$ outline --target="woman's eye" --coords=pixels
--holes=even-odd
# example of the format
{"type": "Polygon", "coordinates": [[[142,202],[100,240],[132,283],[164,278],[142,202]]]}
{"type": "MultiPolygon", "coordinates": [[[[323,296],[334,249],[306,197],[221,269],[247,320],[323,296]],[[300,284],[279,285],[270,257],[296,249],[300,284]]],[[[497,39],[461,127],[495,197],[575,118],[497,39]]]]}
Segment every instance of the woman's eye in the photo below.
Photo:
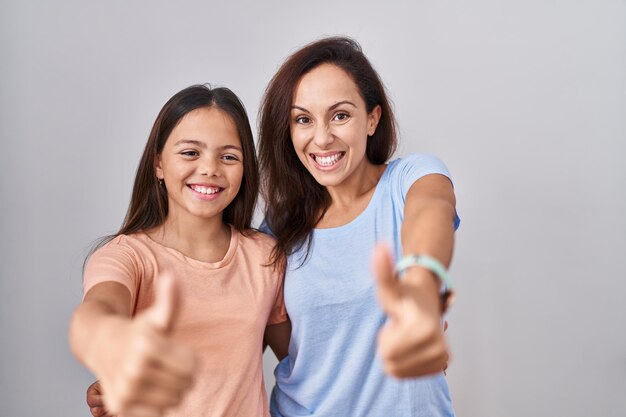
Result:
{"type": "Polygon", "coordinates": [[[194,157],[199,155],[199,153],[197,151],[193,150],[185,150],[179,153],[181,154],[181,155],[189,157],[194,157]]]}
{"type": "Polygon", "coordinates": [[[295,119],[297,124],[307,124],[310,122],[310,118],[305,116],[299,116],[295,119]]]}
{"type": "Polygon", "coordinates": [[[336,113],[333,119],[339,121],[344,121],[348,119],[349,119],[350,115],[349,114],[344,112],[336,113]]]}

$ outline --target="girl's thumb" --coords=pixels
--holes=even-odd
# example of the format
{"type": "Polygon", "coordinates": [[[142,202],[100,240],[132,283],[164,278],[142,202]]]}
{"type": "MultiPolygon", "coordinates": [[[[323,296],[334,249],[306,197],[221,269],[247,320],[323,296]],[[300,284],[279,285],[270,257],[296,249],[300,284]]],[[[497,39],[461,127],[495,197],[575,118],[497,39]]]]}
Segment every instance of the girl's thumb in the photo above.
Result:
{"type": "Polygon", "coordinates": [[[170,331],[174,322],[176,314],[178,310],[179,298],[178,290],[174,279],[170,274],[164,273],[156,277],[154,288],[155,292],[154,303],[142,315],[146,322],[155,329],[166,333],[170,331]]]}

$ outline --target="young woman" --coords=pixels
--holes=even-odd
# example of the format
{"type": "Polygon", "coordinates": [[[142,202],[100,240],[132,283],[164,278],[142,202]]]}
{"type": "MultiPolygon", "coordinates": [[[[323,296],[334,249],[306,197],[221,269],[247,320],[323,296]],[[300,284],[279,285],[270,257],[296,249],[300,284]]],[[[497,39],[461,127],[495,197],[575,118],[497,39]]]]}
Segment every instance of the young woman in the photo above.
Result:
{"type": "Polygon", "coordinates": [[[446,270],[452,256],[454,231],[458,225],[453,188],[446,167],[433,156],[416,154],[388,162],[396,147],[395,121],[381,81],[355,40],[340,38],[325,38],[296,51],[284,63],[268,85],[261,108],[259,154],[264,198],[267,203],[265,225],[276,241],[272,260],[277,263],[286,258],[285,301],[292,325],[288,356],[280,362],[275,372],[276,384],[271,397],[271,414],[278,417],[313,416],[454,416],[443,371],[448,357],[441,321],[450,293],[446,270]],[[390,252],[401,260],[402,280],[396,280],[390,252]],[[386,241],[390,248],[376,245],[386,241]]]}
{"type": "MultiPolygon", "coordinates": [[[[107,410],[127,416],[159,416],[169,409],[170,416],[269,416],[263,380],[262,355],[265,340],[280,358],[287,343],[276,338],[283,326],[288,328],[282,294],[282,271],[267,265],[274,242],[266,235],[249,230],[258,191],[258,175],[252,135],[243,105],[230,90],[197,85],[180,91],[165,104],[155,122],[140,162],[126,219],[120,230],[89,257],[84,273],[84,298],[74,314],[70,327],[70,344],[75,355],[99,377],[107,410]]],[[[94,415],[102,415],[105,409],[98,407],[91,410],[94,415]]]]}

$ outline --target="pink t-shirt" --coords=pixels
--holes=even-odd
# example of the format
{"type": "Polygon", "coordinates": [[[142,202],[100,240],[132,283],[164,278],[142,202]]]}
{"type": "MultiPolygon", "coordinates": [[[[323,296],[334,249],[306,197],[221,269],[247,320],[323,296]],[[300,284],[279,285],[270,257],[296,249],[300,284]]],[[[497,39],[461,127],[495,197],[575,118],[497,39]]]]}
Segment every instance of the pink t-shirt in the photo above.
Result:
{"type": "Polygon", "coordinates": [[[172,337],[196,351],[198,366],[194,385],[180,406],[170,412],[167,416],[227,416],[250,417],[269,416],[267,399],[263,380],[262,357],[262,341],[266,325],[279,323],[286,320],[282,286],[283,274],[266,265],[274,243],[271,237],[258,232],[250,232],[249,236],[244,236],[232,228],[230,245],[224,259],[213,264],[189,258],[176,250],[158,244],[142,232],[118,236],[96,251],[89,259],[84,272],[84,292],[103,281],[115,281],[124,285],[130,290],[132,302],[131,309],[133,315],[149,307],[153,301],[154,280],[160,272],[167,271],[173,275],[179,287],[181,305],[174,324],[172,337]]]}

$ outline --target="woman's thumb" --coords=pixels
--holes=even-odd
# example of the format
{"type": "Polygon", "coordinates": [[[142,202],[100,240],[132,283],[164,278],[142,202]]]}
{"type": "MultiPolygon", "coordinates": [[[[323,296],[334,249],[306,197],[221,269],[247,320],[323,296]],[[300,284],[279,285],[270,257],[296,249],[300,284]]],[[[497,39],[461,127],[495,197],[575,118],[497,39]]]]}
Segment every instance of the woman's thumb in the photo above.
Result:
{"type": "Polygon", "coordinates": [[[378,244],[375,248],[372,255],[372,266],[374,274],[376,278],[377,286],[377,293],[379,301],[384,311],[388,314],[392,314],[393,305],[401,298],[401,294],[398,282],[394,271],[391,252],[387,244],[378,244]]]}

